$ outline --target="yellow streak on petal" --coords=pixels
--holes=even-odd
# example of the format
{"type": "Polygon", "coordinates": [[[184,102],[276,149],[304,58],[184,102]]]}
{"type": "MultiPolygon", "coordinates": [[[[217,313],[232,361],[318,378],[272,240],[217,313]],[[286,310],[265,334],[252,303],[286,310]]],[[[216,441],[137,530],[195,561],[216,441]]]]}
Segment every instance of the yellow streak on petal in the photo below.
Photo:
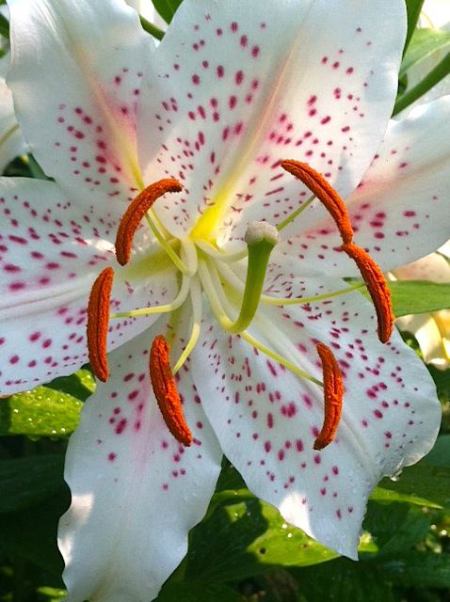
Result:
{"type": "Polygon", "coordinates": [[[211,203],[199,218],[191,231],[190,235],[193,240],[201,239],[210,242],[214,242],[216,237],[216,231],[230,207],[236,185],[250,163],[255,159],[257,152],[265,137],[268,129],[276,114],[282,105],[282,100],[288,95],[293,85],[299,85],[297,79],[294,84],[289,78],[293,61],[301,43],[302,37],[298,36],[293,39],[291,48],[284,57],[280,57],[280,66],[274,69],[270,89],[260,99],[259,106],[254,110],[250,120],[244,127],[244,137],[237,152],[237,160],[232,159],[228,169],[225,169],[221,185],[219,182],[218,191],[214,196],[211,203]]]}

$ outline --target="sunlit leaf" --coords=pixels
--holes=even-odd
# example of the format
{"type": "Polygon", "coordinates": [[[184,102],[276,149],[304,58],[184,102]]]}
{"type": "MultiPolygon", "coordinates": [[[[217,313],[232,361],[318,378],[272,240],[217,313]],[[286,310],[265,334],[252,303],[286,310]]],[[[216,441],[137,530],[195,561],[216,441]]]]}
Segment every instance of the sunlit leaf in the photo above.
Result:
{"type": "Polygon", "coordinates": [[[27,435],[31,437],[40,437],[44,436],[55,437],[67,436],[76,429],[79,420],[79,416],[83,403],[71,395],[46,387],[39,387],[31,391],[17,394],[5,399],[0,400],[0,435],[27,435]]]}

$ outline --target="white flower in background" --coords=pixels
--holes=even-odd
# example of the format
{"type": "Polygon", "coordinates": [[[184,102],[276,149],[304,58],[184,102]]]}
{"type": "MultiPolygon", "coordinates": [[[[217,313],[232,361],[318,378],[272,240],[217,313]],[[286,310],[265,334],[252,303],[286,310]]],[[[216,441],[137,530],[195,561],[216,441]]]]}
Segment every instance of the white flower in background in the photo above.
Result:
{"type": "Polygon", "coordinates": [[[11,0],[13,61],[10,77],[18,118],[37,159],[54,182],[6,178],[1,181],[5,221],[0,269],[0,391],[13,393],[78,369],[89,357],[102,382],[85,405],[80,426],[69,444],[65,475],[72,491],[72,507],[61,521],[60,547],[66,562],[65,580],[71,601],[140,602],[156,597],[159,587],[187,552],[187,532],[204,516],[225,452],[255,494],[279,508],[285,519],[332,548],[355,559],[368,494],[380,478],[418,460],[433,445],[439,425],[440,407],[429,372],[395,332],[390,339],[391,315],[384,280],[372,256],[385,271],[426,255],[445,240],[450,149],[450,98],[419,108],[403,121],[390,121],[405,33],[404,0],[355,1],[291,0],[284,2],[185,0],[159,47],[141,30],[136,14],[120,0],[11,0]],[[351,256],[363,271],[377,308],[345,284],[342,277],[359,275],[351,256]],[[310,195],[313,189],[335,219],[310,195]],[[354,230],[337,191],[346,199],[354,230]],[[88,342],[84,335],[89,306],[88,342]]]}
{"type": "Polygon", "coordinates": [[[440,28],[445,29],[450,23],[450,3],[446,0],[425,0],[422,9],[420,21],[420,25],[423,27],[440,28]]]}
{"type": "MultiPolygon", "coordinates": [[[[403,317],[397,320],[398,326],[403,330],[410,332],[415,335],[423,355],[425,362],[430,363],[441,369],[447,369],[450,365],[450,310],[442,310],[431,314],[423,314],[403,317]]],[[[396,269],[393,275],[399,280],[425,280],[440,283],[450,283],[450,243],[440,249],[440,253],[433,253],[415,262],[396,269]]]]}

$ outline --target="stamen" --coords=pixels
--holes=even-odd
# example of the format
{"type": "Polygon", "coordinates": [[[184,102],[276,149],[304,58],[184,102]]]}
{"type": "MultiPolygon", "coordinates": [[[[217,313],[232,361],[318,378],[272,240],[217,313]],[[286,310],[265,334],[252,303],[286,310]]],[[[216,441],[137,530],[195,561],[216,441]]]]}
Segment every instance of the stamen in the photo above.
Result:
{"type": "MultiPolygon", "coordinates": [[[[360,289],[365,288],[365,283],[359,282],[348,287],[325,293],[307,297],[277,297],[270,295],[261,294],[261,302],[269,305],[282,306],[309,304],[326,300],[343,295],[349,294],[360,289]]],[[[231,286],[241,293],[244,289],[244,283],[239,276],[235,273],[236,265],[232,270],[228,265],[221,262],[216,262],[216,267],[224,279],[226,279],[231,286]]],[[[240,265],[236,267],[240,271],[240,265]]]]}
{"type": "Polygon", "coordinates": [[[343,251],[354,260],[358,267],[369,291],[376,310],[378,323],[378,336],[381,342],[386,343],[392,334],[394,321],[394,316],[390,291],[383,273],[380,267],[364,249],[352,243],[342,245],[343,251]]]}
{"type": "Polygon", "coordinates": [[[175,179],[174,178],[163,179],[145,188],[129,205],[120,222],[115,241],[116,255],[118,262],[122,265],[126,265],[130,259],[131,255],[131,248],[134,235],[141,221],[157,199],[161,196],[168,192],[180,192],[183,186],[175,179]]]}
{"type": "Polygon", "coordinates": [[[131,318],[142,317],[156,314],[169,313],[174,311],[182,305],[188,296],[191,278],[183,275],[181,285],[178,293],[174,300],[171,303],[167,304],[152,306],[128,311],[112,313],[110,316],[111,319],[124,318],[131,318]]]}
{"type": "Polygon", "coordinates": [[[322,363],[324,384],[324,420],[322,428],[314,443],[314,450],[321,450],[330,444],[334,439],[339,425],[342,412],[344,389],[342,374],[334,354],[328,346],[322,343],[318,343],[316,347],[322,363]]]}
{"type": "Polygon", "coordinates": [[[341,197],[325,179],[322,175],[307,164],[292,160],[285,160],[280,164],[284,169],[293,175],[304,183],[324,205],[334,220],[339,230],[342,239],[344,243],[350,243],[353,236],[353,231],[347,207],[341,197]]]}
{"type": "Polygon", "coordinates": [[[187,360],[190,354],[191,354],[197,343],[200,335],[202,314],[202,293],[200,285],[197,279],[193,279],[191,283],[190,294],[191,292],[192,316],[192,327],[190,336],[185,348],[178,359],[173,369],[173,373],[176,374],[181,368],[187,360]]]}
{"type": "MultiPolygon", "coordinates": [[[[225,330],[228,330],[228,325],[232,323],[225,310],[224,305],[227,312],[231,312],[231,306],[225,295],[221,285],[213,263],[209,267],[204,261],[200,261],[199,266],[199,276],[215,317],[225,330]]],[[[321,382],[307,372],[298,367],[296,364],[267,346],[251,335],[246,330],[239,333],[242,338],[262,353],[276,362],[282,365],[295,375],[301,379],[309,380],[315,384],[322,386],[321,382]]],[[[272,338],[276,341],[283,339],[283,335],[280,331],[276,331],[272,338]]],[[[289,345],[289,341],[282,340],[281,346],[285,345],[286,349],[289,345]]],[[[272,323],[271,325],[272,335],[274,330],[272,323]]]]}
{"type": "Polygon", "coordinates": [[[149,367],[151,380],[153,389],[160,411],[169,430],[178,441],[186,446],[190,446],[193,439],[191,432],[186,422],[181,401],[176,384],[175,379],[170,368],[169,353],[169,347],[165,338],[161,335],[154,338],[151,348],[149,367]]]}
{"type": "Polygon", "coordinates": [[[110,299],[114,276],[114,272],[111,267],[107,267],[99,274],[92,287],[89,298],[87,313],[87,342],[89,359],[93,372],[102,382],[106,382],[109,376],[108,360],[107,355],[107,339],[109,323],[110,299]]]}

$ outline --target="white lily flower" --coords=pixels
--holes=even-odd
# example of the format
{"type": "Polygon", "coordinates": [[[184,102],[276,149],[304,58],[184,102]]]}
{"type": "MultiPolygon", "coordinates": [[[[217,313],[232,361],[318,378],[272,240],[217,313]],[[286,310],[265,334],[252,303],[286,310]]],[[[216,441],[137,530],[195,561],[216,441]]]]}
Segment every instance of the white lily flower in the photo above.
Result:
{"type": "Polygon", "coordinates": [[[358,242],[387,270],[426,255],[447,238],[450,99],[442,99],[415,112],[403,121],[389,123],[405,33],[404,1],[294,0],[283,2],[185,0],[158,48],[141,30],[136,13],[120,0],[11,0],[13,62],[10,77],[18,118],[37,159],[55,182],[3,179],[2,194],[6,225],[2,234],[1,360],[0,391],[11,393],[74,371],[87,360],[86,307],[90,289],[88,334],[91,360],[99,376],[107,381],[85,405],[80,426],[69,443],[65,475],[72,491],[72,506],[61,522],[60,547],[66,562],[65,579],[71,601],[141,602],[152,598],[186,553],[188,530],[203,517],[219,473],[223,450],[255,494],[278,507],[286,520],[341,553],[354,558],[368,495],[380,478],[416,461],[432,447],[439,426],[440,408],[428,371],[396,333],[384,345],[377,339],[374,306],[341,279],[358,274],[351,257],[361,266],[376,302],[381,339],[390,335],[389,301],[379,269],[370,257],[352,242],[351,225],[336,190],[347,200],[358,242]],[[335,220],[287,170],[301,175],[324,201],[335,220]],[[144,215],[150,229],[137,224],[144,215]]]}

